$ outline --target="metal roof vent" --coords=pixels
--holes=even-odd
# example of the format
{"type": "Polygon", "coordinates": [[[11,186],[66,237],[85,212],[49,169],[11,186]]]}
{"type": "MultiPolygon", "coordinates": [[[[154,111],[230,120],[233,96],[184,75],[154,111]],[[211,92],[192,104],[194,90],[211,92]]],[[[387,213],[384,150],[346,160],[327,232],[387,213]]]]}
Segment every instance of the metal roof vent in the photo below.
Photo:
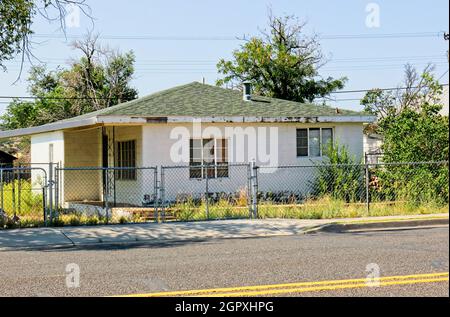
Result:
{"type": "Polygon", "coordinates": [[[247,81],[243,82],[243,100],[246,101],[251,101],[252,87],[251,82],[247,81]]]}

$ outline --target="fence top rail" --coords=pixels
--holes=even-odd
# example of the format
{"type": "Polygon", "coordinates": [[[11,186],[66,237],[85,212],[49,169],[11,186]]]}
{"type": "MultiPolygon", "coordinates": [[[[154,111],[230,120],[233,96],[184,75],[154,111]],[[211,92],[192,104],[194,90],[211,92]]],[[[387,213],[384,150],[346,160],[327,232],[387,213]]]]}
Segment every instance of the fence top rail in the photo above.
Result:
{"type": "Polygon", "coordinates": [[[61,171],[83,171],[81,170],[90,171],[97,171],[118,170],[155,170],[158,168],[156,167],[63,167],[59,168],[56,168],[56,170],[61,171]]]}
{"type": "Polygon", "coordinates": [[[36,170],[43,171],[46,175],[46,170],[44,168],[38,167],[0,167],[0,171],[25,171],[36,170]]]}
{"type": "Polygon", "coordinates": [[[174,169],[193,168],[209,168],[226,166],[227,167],[249,167],[251,163],[222,163],[224,164],[220,164],[200,165],[162,165],[161,168],[164,169],[174,169]]]}
{"type": "Polygon", "coordinates": [[[390,166],[413,165],[448,165],[449,163],[449,161],[419,161],[417,162],[389,162],[371,163],[367,163],[367,165],[372,166],[390,166]]]}
{"type": "Polygon", "coordinates": [[[401,162],[379,163],[369,163],[347,164],[329,164],[325,162],[321,162],[316,164],[302,165],[290,165],[266,166],[262,165],[256,167],[262,169],[267,169],[300,168],[335,167],[359,167],[363,168],[367,166],[371,167],[376,166],[399,166],[430,165],[448,165],[450,161],[425,161],[421,162],[401,162]]]}

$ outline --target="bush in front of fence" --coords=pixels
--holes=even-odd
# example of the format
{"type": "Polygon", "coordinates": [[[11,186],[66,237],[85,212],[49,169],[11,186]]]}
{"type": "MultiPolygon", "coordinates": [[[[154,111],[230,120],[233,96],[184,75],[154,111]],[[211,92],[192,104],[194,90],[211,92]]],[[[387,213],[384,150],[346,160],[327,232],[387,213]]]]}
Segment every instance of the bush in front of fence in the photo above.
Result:
{"type": "Polygon", "coordinates": [[[166,208],[166,212],[168,216],[172,216],[176,221],[190,221],[197,220],[218,219],[249,218],[248,197],[248,193],[246,188],[243,188],[233,194],[217,193],[211,193],[207,203],[205,198],[195,198],[191,196],[185,195],[175,203],[166,208]]]}
{"type": "Polygon", "coordinates": [[[357,218],[371,216],[397,216],[423,214],[448,213],[448,203],[444,205],[432,202],[422,203],[419,205],[415,203],[409,202],[384,201],[371,203],[369,212],[367,209],[366,203],[362,202],[354,203],[348,203],[343,200],[335,199],[329,195],[324,197],[313,199],[307,199],[301,203],[297,204],[278,204],[267,202],[259,204],[258,209],[258,218],[305,219],[357,218]]]}
{"type": "Polygon", "coordinates": [[[315,164],[317,177],[312,182],[312,196],[317,198],[329,196],[336,200],[341,200],[347,203],[354,202],[359,202],[364,200],[364,180],[365,174],[364,167],[361,166],[361,162],[351,155],[346,146],[341,146],[337,142],[331,143],[324,147],[323,151],[326,158],[326,162],[318,163],[315,164]]]}
{"type": "Polygon", "coordinates": [[[3,208],[6,213],[12,215],[15,211],[18,216],[38,216],[42,218],[43,210],[43,197],[42,190],[34,188],[30,180],[15,180],[14,181],[3,185],[3,196],[1,197],[3,202],[3,208]]]}
{"type": "Polygon", "coordinates": [[[371,202],[391,201],[406,202],[417,206],[429,204],[439,206],[443,206],[448,205],[449,199],[449,189],[448,185],[449,177],[448,163],[437,163],[386,164],[372,167],[370,171],[371,178],[370,187],[369,185],[371,202]]]}

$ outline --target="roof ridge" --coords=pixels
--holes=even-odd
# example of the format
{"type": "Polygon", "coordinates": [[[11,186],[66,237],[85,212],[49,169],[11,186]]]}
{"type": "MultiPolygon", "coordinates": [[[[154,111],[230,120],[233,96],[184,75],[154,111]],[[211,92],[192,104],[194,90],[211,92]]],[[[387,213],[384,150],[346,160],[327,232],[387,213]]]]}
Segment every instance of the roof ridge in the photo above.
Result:
{"type": "MultiPolygon", "coordinates": [[[[111,111],[119,109],[125,108],[137,102],[142,102],[150,100],[155,97],[162,96],[177,90],[181,88],[184,88],[194,84],[201,84],[199,83],[194,81],[189,83],[169,88],[146,95],[123,103],[106,108],[98,110],[101,111],[101,114],[107,114],[111,111]]],[[[91,114],[95,114],[93,111],[91,114]]]]}

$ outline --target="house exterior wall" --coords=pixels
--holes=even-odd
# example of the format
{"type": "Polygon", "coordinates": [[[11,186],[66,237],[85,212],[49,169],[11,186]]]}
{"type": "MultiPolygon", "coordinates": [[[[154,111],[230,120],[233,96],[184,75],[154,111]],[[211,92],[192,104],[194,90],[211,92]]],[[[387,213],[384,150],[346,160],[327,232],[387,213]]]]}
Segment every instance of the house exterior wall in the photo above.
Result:
{"type": "MultiPolygon", "coordinates": [[[[323,160],[323,157],[296,157],[296,128],[332,128],[335,141],[341,145],[345,145],[354,156],[359,159],[363,157],[363,123],[219,123],[205,123],[200,126],[189,123],[150,123],[142,125],[114,127],[114,138],[116,142],[136,140],[136,166],[141,167],[170,166],[188,166],[190,153],[173,158],[173,150],[176,145],[183,144],[189,153],[189,137],[212,137],[227,138],[229,150],[228,160],[230,164],[246,164],[254,158],[259,166],[303,166],[304,168],[289,169],[261,168],[259,175],[260,191],[267,192],[294,191],[308,192],[310,180],[314,178],[313,165],[323,160]],[[249,144],[257,141],[267,144],[265,148],[259,149],[248,155],[239,156],[239,154],[246,154],[249,144]],[[261,157],[260,152],[266,153],[270,148],[273,153],[268,162],[261,157]],[[179,131],[187,132],[186,138],[180,137],[179,131]],[[233,138],[228,135],[227,128],[233,130],[233,138]],[[255,134],[254,139],[248,136],[253,130],[255,134]],[[246,140],[244,144],[239,144],[238,140],[246,140]]],[[[54,143],[54,161],[60,162],[66,167],[87,167],[102,166],[102,129],[98,128],[79,131],[49,133],[32,137],[32,159],[48,163],[48,145],[54,143]]],[[[62,202],[87,200],[98,201],[103,200],[103,173],[99,171],[66,171],[61,177],[61,189],[60,196],[62,202]]],[[[119,204],[141,205],[145,194],[154,195],[154,171],[150,169],[137,170],[135,180],[122,180],[116,179],[114,200],[119,204]]],[[[164,181],[166,199],[172,201],[191,192],[204,193],[206,180],[189,179],[189,168],[165,169],[164,181]]],[[[246,166],[229,166],[229,177],[208,180],[209,192],[230,194],[247,190],[248,182],[248,171],[246,166]]],[[[107,197],[111,203],[113,197],[107,197]]]]}
{"type": "MultiPolygon", "coordinates": [[[[68,131],[64,133],[65,146],[64,163],[64,168],[89,167],[94,167],[101,166],[102,159],[101,154],[102,141],[101,140],[101,129],[97,128],[78,131],[68,131]]],[[[98,201],[102,199],[102,172],[90,170],[65,170],[61,178],[61,182],[63,189],[62,193],[64,201],[98,201]]]]}
{"type": "MultiPolygon", "coordinates": [[[[244,160],[236,160],[236,153],[246,152],[244,148],[237,148],[237,141],[229,142],[229,147],[235,147],[230,151],[228,159],[229,163],[248,163],[254,157],[258,165],[263,166],[289,165],[310,166],[323,160],[323,158],[297,157],[296,150],[296,128],[333,128],[334,139],[341,145],[345,145],[351,153],[358,159],[363,158],[363,123],[335,123],[305,124],[285,123],[271,124],[251,123],[245,124],[209,123],[202,124],[200,129],[196,129],[202,133],[212,127],[218,128],[222,135],[226,135],[226,127],[233,127],[237,133],[233,139],[245,137],[245,128],[254,128],[256,139],[260,138],[266,142],[268,150],[272,141],[267,129],[261,131],[257,128],[270,128],[278,130],[275,140],[278,144],[274,148],[278,154],[276,158],[266,163],[257,156],[244,156],[244,160]]],[[[142,145],[144,150],[143,161],[143,166],[157,166],[161,165],[172,166],[188,165],[188,161],[181,162],[172,160],[171,150],[177,141],[182,143],[187,141],[171,137],[171,133],[175,134],[176,129],[189,131],[191,136],[195,134],[193,124],[145,124],[142,131],[143,137],[142,145]]],[[[305,167],[293,173],[285,169],[281,170],[272,168],[262,169],[259,178],[261,191],[284,191],[305,187],[308,179],[313,179],[312,168],[305,167]]],[[[189,179],[189,169],[185,168],[177,169],[165,169],[164,182],[166,199],[172,201],[191,192],[201,193],[205,191],[205,180],[189,179]]],[[[239,166],[229,168],[229,178],[210,179],[208,185],[211,192],[233,193],[247,188],[247,169],[239,166]]]]}
{"type": "Polygon", "coordinates": [[[64,161],[64,150],[65,146],[64,141],[64,133],[60,130],[55,132],[44,133],[31,136],[31,162],[33,168],[40,168],[31,170],[31,176],[32,182],[35,188],[38,188],[44,185],[44,174],[50,177],[50,171],[49,167],[50,157],[50,145],[53,144],[53,163],[58,163],[62,164],[64,161]],[[41,169],[44,169],[45,174],[41,169]]]}

